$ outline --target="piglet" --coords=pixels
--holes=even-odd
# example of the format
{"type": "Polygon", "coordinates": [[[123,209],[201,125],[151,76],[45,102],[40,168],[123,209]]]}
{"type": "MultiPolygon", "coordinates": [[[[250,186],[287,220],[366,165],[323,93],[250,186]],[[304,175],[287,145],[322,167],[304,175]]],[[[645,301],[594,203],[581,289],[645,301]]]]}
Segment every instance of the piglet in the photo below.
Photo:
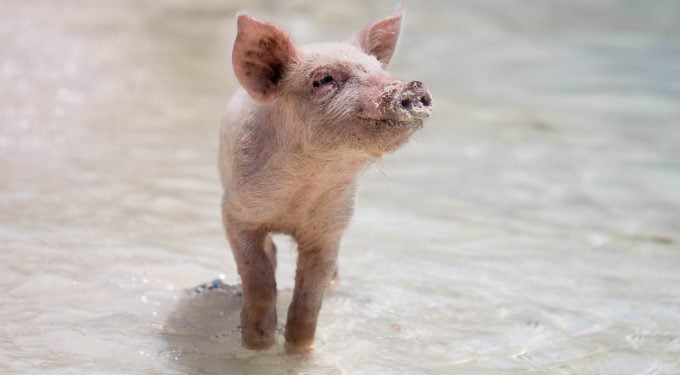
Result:
{"type": "Polygon", "coordinates": [[[297,241],[298,253],[293,297],[288,312],[284,339],[289,348],[306,350],[312,346],[324,291],[337,273],[336,261],[342,235],[352,215],[358,175],[381,156],[398,148],[420,127],[431,112],[432,100],[424,84],[418,81],[401,82],[384,69],[395,51],[404,12],[399,8],[395,14],[377,21],[364,28],[350,42],[295,45],[289,36],[275,25],[241,13],[237,18],[237,35],[233,48],[232,61],[235,74],[242,87],[229,102],[220,133],[219,167],[224,191],[222,202],[223,221],[242,282],[244,304],[241,314],[242,342],[249,349],[263,349],[274,345],[277,326],[276,247],[271,238],[272,233],[286,233],[297,241]]]}

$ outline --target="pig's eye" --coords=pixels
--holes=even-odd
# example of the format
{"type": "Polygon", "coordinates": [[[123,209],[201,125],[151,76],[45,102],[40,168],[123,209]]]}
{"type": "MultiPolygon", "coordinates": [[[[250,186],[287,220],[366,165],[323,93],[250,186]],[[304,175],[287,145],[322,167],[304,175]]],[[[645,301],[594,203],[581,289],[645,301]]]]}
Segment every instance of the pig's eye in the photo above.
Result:
{"type": "Polygon", "coordinates": [[[319,87],[333,82],[335,80],[334,79],[331,75],[327,74],[317,80],[313,82],[313,87],[319,87]]]}

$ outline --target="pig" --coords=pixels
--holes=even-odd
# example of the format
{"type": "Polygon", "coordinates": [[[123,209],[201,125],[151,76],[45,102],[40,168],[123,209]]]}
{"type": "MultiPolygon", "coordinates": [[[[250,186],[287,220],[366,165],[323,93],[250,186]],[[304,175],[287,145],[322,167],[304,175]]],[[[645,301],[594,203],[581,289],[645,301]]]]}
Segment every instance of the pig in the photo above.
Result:
{"type": "Polygon", "coordinates": [[[393,15],[376,21],[363,29],[351,41],[297,46],[284,31],[275,25],[244,14],[237,15],[237,33],[232,54],[233,71],[241,86],[229,102],[220,130],[219,167],[224,192],[222,200],[222,219],[242,284],[241,338],[244,346],[251,349],[265,349],[274,345],[277,329],[276,247],[271,234],[279,233],[291,235],[298,247],[293,297],[288,310],[285,334],[286,347],[306,351],[312,348],[324,291],[338,273],[336,261],[342,235],[353,213],[358,175],[382,156],[393,151],[406,142],[432,112],[432,99],[425,85],[420,81],[401,82],[384,69],[395,51],[403,17],[403,10],[398,8],[393,15]]]}

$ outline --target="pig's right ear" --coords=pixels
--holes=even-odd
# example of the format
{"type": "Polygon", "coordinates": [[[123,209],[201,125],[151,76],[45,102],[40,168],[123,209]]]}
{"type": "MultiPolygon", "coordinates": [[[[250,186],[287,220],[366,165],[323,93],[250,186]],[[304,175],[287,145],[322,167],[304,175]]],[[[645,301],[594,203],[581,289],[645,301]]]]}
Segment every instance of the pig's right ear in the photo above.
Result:
{"type": "Polygon", "coordinates": [[[232,53],[232,62],[235,74],[240,83],[254,100],[264,102],[272,99],[279,87],[281,80],[295,58],[295,48],[288,35],[273,24],[263,22],[244,14],[240,14],[237,18],[237,34],[232,53]]]}

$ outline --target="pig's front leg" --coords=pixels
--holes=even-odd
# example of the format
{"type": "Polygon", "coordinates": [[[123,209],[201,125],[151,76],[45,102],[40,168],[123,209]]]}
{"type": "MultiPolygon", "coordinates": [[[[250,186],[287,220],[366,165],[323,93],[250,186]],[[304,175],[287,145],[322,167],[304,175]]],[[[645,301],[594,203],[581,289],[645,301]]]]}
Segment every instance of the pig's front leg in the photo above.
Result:
{"type": "Polygon", "coordinates": [[[318,315],[322,304],[323,295],[336,270],[336,265],[339,240],[327,245],[314,244],[309,246],[303,242],[299,244],[299,248],[293,298],[289,308],[285,334],[285,338],[288,345],[295,349],[305,349],[313,344],[318,315]]]}
{"type": "Polygon", "coordinates": [[[245,346],[252,349],[266,349],[274,344],[277,324],[276,301],[275,260],[271,251],[275,251],[269,235],[265,232],[247,228],[231,220],[225,220],[225,224],[237,266],[238,272],[241,277],[244,303],[241,313],[241,321],[242,339],[245,346]]]}

